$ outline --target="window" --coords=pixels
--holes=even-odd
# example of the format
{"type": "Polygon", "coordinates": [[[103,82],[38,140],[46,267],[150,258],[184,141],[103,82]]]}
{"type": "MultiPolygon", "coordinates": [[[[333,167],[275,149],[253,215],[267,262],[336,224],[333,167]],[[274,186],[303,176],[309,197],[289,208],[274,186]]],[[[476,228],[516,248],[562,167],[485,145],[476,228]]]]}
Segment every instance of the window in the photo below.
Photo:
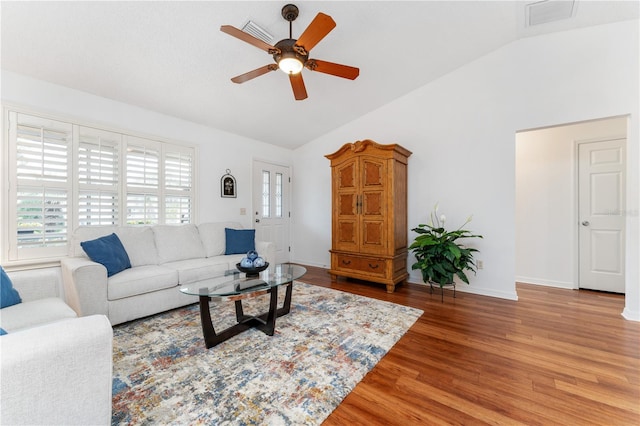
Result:
{"type": "Polygon", "coordinates": [[[13,113],[10,136],[14,143],[13,167],[16,185],[10,187],[13,195],[8,222],[12,230],[14,251],[29,251],[39,256],[48,251],[54,255],[66,254],[67,233],[69,225],[68,209],[71,187],[68,166],[71,162],[72,128],[70,124],[13,113]]]}
{"type": "Polygon", "coordinates": [[[157,142],[140,138],[127,137],[126,168],[126,184],[127,200],[126,223],[130,225],[142,224],[147,225],[159,223],[160,166],[160,155],[161,145],[157,142]]]}
{"type": "Polygon", "coordinates": [[[122,143],[120,134],[84,127],[79,127],[79,141],[77,167],[78,179],[78,224],[87,226],[94,225],[110,225],[119,224],[120,212],[119,180],[120,166],[119,156],[122,143]]]}
{"type": "Polygon", "coordinates": [[[159,141],[13,111],[9,111],[9,181],[17,184],[8,186],[8,223],[3,234],[8,235],[3,243],[9,246],[9,260],[20,260],[54,258],[67,255],[68,234],[78,226],[192,223],[194,210],[194,180],[195,148],[159,141]]]}
{"type": "Polygon", "coordinates": [[[193,150],[189,149],[178,149],[181,147],[173,146],[166,149],[164,155],[164,172],[165,204],[163,209],[165,216],[165,223],[170,224],[191,223],[193,191],[193,150]]]}

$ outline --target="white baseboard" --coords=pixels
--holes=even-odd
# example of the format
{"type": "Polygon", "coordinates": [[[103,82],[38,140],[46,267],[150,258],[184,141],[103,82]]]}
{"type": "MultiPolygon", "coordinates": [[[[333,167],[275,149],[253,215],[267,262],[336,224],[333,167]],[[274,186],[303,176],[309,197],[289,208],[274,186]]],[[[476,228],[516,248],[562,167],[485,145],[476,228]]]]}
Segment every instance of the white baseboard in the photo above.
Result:
{"type": "Polygon", "coordinates": [[[558,281],[532,277],[520,276],[516,276],[516,282],[544,286],[560,288],[569,289],[577,289],[574,283],[570,282],[558,281]]]}
{"type": "MultiPolygon", "coordinates": [[[[504,299],[517,301],[518,297],[516,292],[509,292],[499,291],[492,289],[479,288],[468,285],[464,283],[458,283],[456,286],[456,291],[464,292],[469,293],[486,296],[504,299]]],[[[424,282],[420,281],[419,282],[412,279],[414,277],[411,277],[406,281],[413,284],[428,286],[424,282]]]]}
{"type": "Polygon", "coordinates": [[[640,311],[632,311],[625,307],[622,313],[622,316],[627,320],[640,322],[640,311]]]}
{"type": "Polygon", "coordinates": [[[302,265],[307,265],[321,268],[325,269],[329,269],[331,265],[322,264],[317,262],[305,260],[296,259],[292,259],[291,258],[290,263],[294,263],[302,265]]]}

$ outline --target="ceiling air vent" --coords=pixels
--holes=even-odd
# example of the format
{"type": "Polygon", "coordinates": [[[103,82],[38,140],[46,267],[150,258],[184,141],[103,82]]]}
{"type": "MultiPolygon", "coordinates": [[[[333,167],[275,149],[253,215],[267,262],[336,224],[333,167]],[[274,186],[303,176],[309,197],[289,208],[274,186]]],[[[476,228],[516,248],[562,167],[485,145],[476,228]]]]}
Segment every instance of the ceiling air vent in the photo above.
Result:
{"type": "Polygon", "coordinates": [[[242,27],[242,31],[247,33],[267,43],[268,44],[272,44],[273,40],[273,36],[254,22],[250,20],[242,27]]]}
{"type": "Polygon", "coordinates": [[[567,19],[573,17],[575,13],[576,4],[576,0],[544,0],[533,3],[527,4],[526,9],[527,14],[526,19],[527,26],[532,26],[552,22],[558,20],[567,19]]]}

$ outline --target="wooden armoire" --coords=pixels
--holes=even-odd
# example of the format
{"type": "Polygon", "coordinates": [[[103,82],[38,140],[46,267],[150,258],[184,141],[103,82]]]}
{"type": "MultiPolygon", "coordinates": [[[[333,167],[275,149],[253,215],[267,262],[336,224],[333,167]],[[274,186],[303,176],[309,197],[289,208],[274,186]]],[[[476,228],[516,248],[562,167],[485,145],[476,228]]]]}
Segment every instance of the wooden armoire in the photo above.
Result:
{"type": "Polygon", "coordinates": [[[411,152],[397,144],[381,145],[369,139],[346,144],[333,154],[325,155],[331,162],[332,188],[332,240],[330,273],[334,282],[338,276],[348,277],[385,284],[388,293],[395,291],[395,285],[408,278],[407,265],[408,229],[407,214],[407,162],[411,152]]]}

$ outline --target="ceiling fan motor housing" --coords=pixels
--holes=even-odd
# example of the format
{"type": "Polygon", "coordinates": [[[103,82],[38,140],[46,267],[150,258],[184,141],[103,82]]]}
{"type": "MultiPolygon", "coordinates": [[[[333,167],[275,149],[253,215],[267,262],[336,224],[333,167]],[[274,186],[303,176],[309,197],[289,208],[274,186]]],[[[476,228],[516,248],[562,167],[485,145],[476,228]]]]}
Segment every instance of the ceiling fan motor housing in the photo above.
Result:
{"type": "Polygon", "coordinates": [[[302,64],[306,63],[309,55],[300,53],[299,49],[295,49],[294,47],[297,40],[295,39],[283,39],[278,42],[275,46],[280,52],[273,55],[274,60],[278,63],[283,58],[295,58],[299,60],[302,64]]]}

